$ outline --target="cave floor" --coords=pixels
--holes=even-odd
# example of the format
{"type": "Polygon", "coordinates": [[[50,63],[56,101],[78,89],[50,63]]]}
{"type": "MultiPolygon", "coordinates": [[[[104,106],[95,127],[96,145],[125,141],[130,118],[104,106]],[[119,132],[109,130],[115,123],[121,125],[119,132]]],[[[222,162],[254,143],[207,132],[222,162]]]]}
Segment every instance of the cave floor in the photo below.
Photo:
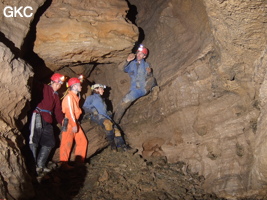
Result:
{"type": "Polygon", "coordinates": [[[205,178],[194,173],[191,173],[184,163],[181,162],[172,164],[167,163],[165,158],[153,158],[149,160],[142,159],[138,153],[134,154],[127,152],[112,152],[107,148],[90,159],[90,162],[79,166],[75,166],[73,170],[65,171],[57,168],[41,177],[34,178],[34,186],[36,194],[34,200],[58,200],[62,199],[85,200],[122,200],[138,200],[154,200],[195,199],[222,199],[213,194],[205,194],[201,186],[205,178]]]}

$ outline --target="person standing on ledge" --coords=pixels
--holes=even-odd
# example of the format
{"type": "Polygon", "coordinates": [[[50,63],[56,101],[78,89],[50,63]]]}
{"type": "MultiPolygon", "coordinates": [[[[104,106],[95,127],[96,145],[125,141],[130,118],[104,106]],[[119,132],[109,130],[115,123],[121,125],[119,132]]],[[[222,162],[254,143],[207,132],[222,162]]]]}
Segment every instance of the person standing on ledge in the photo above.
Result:
{"type": "Polygon", "coordinates": [[[62,110],[65,115],[64,123],[63,128],[65,127],[66,129],[62,131],[62,135],[60,147],[60,156],[61,168],[64,170],[68,170],[74,168],[68,164],[74,140],[75,140],[76,144],[75,153],[75,162],[78,164],[83,164],[85,160],[88,142],[86,137],[78,121],[79,118],[82,112],[81,108],[79,106],[79,99],[78,94],[80,93],[82,88],[81,84],[81,80],[77,78],[69,78],[67,85],[69,88],[68,94],[65,96],[62,102],[62,110]],[[67,124],[65,123],[67,120],[67,124]]]}
{"type": "Polygon", "coordinates": [[[157,86],[156,80],[155,79],[152,74],[152,70],[149,65],[145,60],[148,54],[148,49],[140,45],[140,46],[137,51],[136,55],[132,53],[128,55],[126,62],[124,66],[124,72],[128,73],[131,79],[131,85],[130,90],[123,98],[121,102],[117,105],[117,109],[115,111],[114,117],[114,121],[119,124],[121,120],[121,119],[128,108],[131,104],[133,102],[139,98],[146,95],[147,94],[151,91],[153,87],[157,86]]]}
{"type": "Polygon", "coordinates": [[[52,122],[53,124],[53,116],[54,114],[58,123],[62,124],[64,116],[62,112],[59,96],[57,92],[61,87],[64,81],[65,77],[58,73],[56,73],[51,76],[51,81],[49,85],[44,84],[40,86],[39,92],[42,87],[42,94],[40,94],[41,99],[38,104],[34,111],[32,116],[31,123],[29,141],[29,146],[36,164],[36,171],[39,176],[43,172],[48,172],[51,170],[45,166],[50,153],[52,149],[55,145],[55,139],[53,127],[52,122]],[[39,153],[37,153],[37,150],[40,145],[39,153]]]}

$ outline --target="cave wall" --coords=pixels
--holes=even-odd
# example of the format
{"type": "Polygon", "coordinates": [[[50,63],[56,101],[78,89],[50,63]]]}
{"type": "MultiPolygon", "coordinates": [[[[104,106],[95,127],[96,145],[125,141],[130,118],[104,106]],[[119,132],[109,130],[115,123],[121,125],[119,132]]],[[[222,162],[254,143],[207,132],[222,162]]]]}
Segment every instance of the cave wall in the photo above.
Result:
{"type": "Polygon", "coordinates": [[[29,103],[31,99],[31,81],[33,77],[32,67],[26,61],[21,58],[22,50],[36,12],[43,4],[46,0],[39,0],[32,2],[21,0],[23,1],[0,1],[0,8],[1,12],[0,19],[1,23],[0,30],[0,61],[1,65],[0,86],[1,99],[0,110],[0,146],[1,150],[0,159],[1,164],[0,169],[1,184],[0,195],[0,199],[28,199],[34,196],[34,191],[30,177],[26,169],[25,160],[21,151],[25,144],[24,138],[19,130],[23,128],[27,121],[27,112],[30,108],[29,103]],[[8,18],[3,15],[3,10],[5,6],[19,7],[31,6],[33,9],[33,13],[32,17],[26,18],[8,18]]]}
{"type": "MultiPolygon", "coordinates": [[[[134,44],[138,36],[138,29],[125,18],[127,8],[127,4],[124,0],[112,1],[62,1],[40,0],[32,2],[25,0],[18,1],[1,1],[0,5],[1,15],[0,39],[1,85],[0,90],[3,95],[0,105],[0,128],[1,152],[0,159],[2,163],[0,170],[0,198],[15,199],[28,199],[34,196],[32,181],[26,169],[25,160],[22,150],[27,146],[21,132],[23,128],[25,133],[26,138],[29,134],[29,130],[27,122],[31,119],[27,117],[30,106],[32,87],[32,80],[37,78],[37,81],[47,83],[52,72],[65,66],[69,66],[61,71],[64,75],[73,76],[80,73],[89,75],[96,62],[115,62],[120,57],[119,53],[127,54],[134,44]],[[31,6],[33,15],[30,17],[24,17],[18,16],[9,18],[4,15],[3,11],[6,6],[17,7],[22,13],[24,6],[31,6]]],[[[96,133],[95,142],[89,137],[92,148],[87,152],[89,157],[97,151],[107,145],[104,136],[96,133]],[[98,147],[93,145],[98,143],[98,147]]]]}
{"type": "MultiPolygon", "coordinates": [[[[136,18],[131,17],[132,22],[139,27],[139,41],[149,48],[149,55],[147,60],[151,65],[161,90],[157,98],[154,98],[152,94],[138,100],[128,111],[122,121],[122,127],[126,134],[127,141],[134,147],[138,148],[140,154],[146,158],[156,156],[166,156],[169,162],[185,161],[193,171],[205,176],[206,180],[204,187],[209,192],[214,192],[224,197],[245,196],[254,193],[262,194],[260,190],[265,179],[264,138],[264,115],[261,108],[263,95],[262,85],[265,73],[264,66],[266,39],[265,26],[266,16],[266,5],[265,1],[249,2],[219,1],[182,1],[178,0],[160,1],[146,1],[130,0],[129,5],[132,12],[136,11],[136,18]]],[[[115,63],[98,64],[87,79],[91,82],[97,82],[108,85],[111,89],[109,95],[113,109],[129,89],[129,77],[121,70],[121,63],[125,60],[127,55],[123,52],[115,63]]]]}
{"type": "Polygon", "coordinates": [[[42,16],[41,16],[36,28],[36,39],[34,45],[34,52],[38,54],[44,61],[47,67],[54,71],[66,66],[74,66],[91,63],[113,63],[121,59],[121,55],[128,53],[134,44],[138,37],[138,28],[126,20],[126,12],[128,9],[127,3],[123,0],[116,0],[111,2],[106,0],[54,0],[42,16]]]}
{"type": "Polygon", "coordinates": [[[266,119],[262,107],[265,95],[262,83],[266,66],[264,62],[266,46],[266,1],[260,1],[255,2],[249,1],[164,1],[158,2],[130,0],[131,4],[136,5],[139,12],[137,19],[137,25],[143,28],[145,35],[144,43],[150,50],[150,54],[147,60],[151,63],[158,81],[161,88],[158,99],[153,102],[152,96],[148,96],[135,103],[128,111],[123,121],[123,127],[131,144],[139,148],[144,156],[159,155],[167,156],[169,162],[185,161],[190,165],[192,170],[204,175],[206,179],[204,187],[209,191],[213,191],[224,197],[239,196],[254,193],[255,189],[261,189],[265,180],[266,166],[264,151],[266,147],[264,126],[266,119]]]}

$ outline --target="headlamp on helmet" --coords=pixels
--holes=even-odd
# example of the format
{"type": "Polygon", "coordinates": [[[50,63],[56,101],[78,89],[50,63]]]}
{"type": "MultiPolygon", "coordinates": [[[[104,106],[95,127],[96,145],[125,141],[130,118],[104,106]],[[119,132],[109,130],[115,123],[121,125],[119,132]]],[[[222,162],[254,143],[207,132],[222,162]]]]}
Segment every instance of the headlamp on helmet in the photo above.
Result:
{"type": "Polygon", "coordinates": [[[79,79],[81,83],[84,81],[84,76],[83,75],[79,75],[78,79],[79,79]]]}
{"type": "Polygon", "coordinates": [[[141,43],[137,51],[137,52],[141,52],[146,55],[148,54],[148,50],[149,49],[145,48],[141,43]]]}
{"type": "Polygon", "coordinates": [[[144,47],[141,43],[138,49],[138,51],[142,51],[144,47]]]}
{"type": "Polygon", "coordinates": [[[63,83],[65,80],[65,76],[58,73],[56,73],[51,76],[51,81],[58,83],[63,84],[63,83]]]}
{"type": "Polygon", "coordinates": [[[99,84],[95,84],[91,86],[91,90],[98,89],[96,88],[101,88],[105,89],[106,87],[106,85],[99,84]]]}

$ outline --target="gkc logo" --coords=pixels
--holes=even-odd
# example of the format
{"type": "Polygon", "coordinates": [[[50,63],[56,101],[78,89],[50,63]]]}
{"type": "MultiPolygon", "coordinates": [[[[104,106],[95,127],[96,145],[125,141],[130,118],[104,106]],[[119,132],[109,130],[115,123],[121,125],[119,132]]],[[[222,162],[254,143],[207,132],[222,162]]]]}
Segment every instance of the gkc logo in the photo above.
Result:
{"type": "Polygon", "coordinates": [[[27,18],[32,16],[34,14],[31,11],[34,9],[30,6],[26,6],[26,7],[21,6],[17,8],[16,6],[12,7],[10,6],[6,6],[3,11],[4,16],[9,18],[10,17],[16,17],[18,16],[23,17],[27,17],[27,18]]]}

